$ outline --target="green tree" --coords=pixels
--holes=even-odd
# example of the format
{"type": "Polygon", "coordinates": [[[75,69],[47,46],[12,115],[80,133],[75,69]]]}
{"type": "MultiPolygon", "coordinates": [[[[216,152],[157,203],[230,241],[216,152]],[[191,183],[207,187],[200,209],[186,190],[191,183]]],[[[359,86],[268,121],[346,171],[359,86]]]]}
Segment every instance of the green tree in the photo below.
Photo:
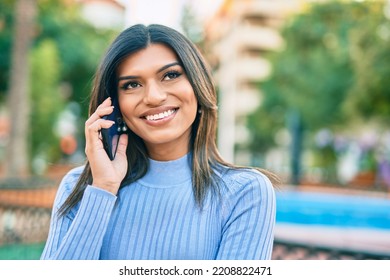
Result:
{"type": "Polygon", "coordinates": [[[6,91],[8,87],[9,76],[9,72],[11,59],[12,35],[13,29],[12,30],[14,16],[13,18],[14,11],[13,6],[15,2],[14,0],[5,0],[0,2],[0,103],[5,102],[6,91]]]}
{"type": "MultiPolygon", "coordinates": [[[[41,41],[33,50],[30,57],[31,63],[31,88],[31,111],[30,126],[31,132],[30,136],[31,152],[32,161],[39,159],[54,162],[60,159],[59,142],[58,136],[53,132],[57,120],[58,114],[64,108],[64,98],[61,94],[59,86],[60,68],[61,70],[57,45],[51,40],[47,39],[46,41],[41,41]],[[44,132],[41,128],[45,128],[44,132]]],[[[44,170],[39,170],[39,166],[33,165],[34,172],[39,173],[44,170]]]]}
{"type": "Polygon", "coordinates": [[[36,0],[18,0],[15,4],[15,19],[12,49],[11,50],[11,61],[9,81],[8,108],[10,118],[10,135],[7,143],[6,166],[7,177],[17,177],[29,175],[28,150],[28,124],[30,108],[30,101],[28,89],[30,69],[28,61],[28,53],[33,40],[33,32],[37,10],[36,0]]]}
{"type": "Polygon", "coordinates": [[[40,14],[38,23],[39,25],[39,33],[36,40],[37,45],[41,41],[48,39],[53,40],[57,46],[61,63],[60,79],[61,83],[67,83],[70,87],[70,94],[69,99],[85,105],[83,111],[85,117],[87,113],[87,102],[91,87],[93,77],[101,57],[104,52],[118,31],[110,29],[98,29],[93,26],[82,18],[80,14],[80,6],[75,3],[71,5],[66,1],[50,0],[40,0],[40,14]]]}
{"type": "MultiPolygon", "coordinates": [[[[6,149],[9,153],[7,158],[24,159],[29,166],[31,159],[44,152],[46,158],[51,161],[57,159],[59,152],[58,140],[53,134],[53,123],[56,119],[64,102],[75,102],[82,105],[82,117],[86,117],[88,108],[87,104],[93,76],[102,54],[118,30],[97,29],[81,18],[79,3],[62,0],[36,0],[38,14],[34,24],[28,24],[28,28],[23,28],[24,33],[33,30],[34,39],[26,50],[26,56],[21,65],[23,71],[27,69],[28,62],[27,55],[31,52],[30,56],[33,66],[30,86],[27,90],[28,96],[33,96],[33,106],[27,105],[27,113],[22,114],[21,104],[28,101],[27,97],[21,103],[21,98],[14,99],[16,108],[6,110],[14,112],[16,117],[11,117],[12,120],[24,115],[23,125],[31,124],[31,127],[13,124],[12,127],[24,131],[23,136],[13,137],[25,142],[31,140],[30,150],[26,150],[14,141],[10,141],[17,149],[6,149]],[[64,96],[64,91],[60,92],[60,87],[69,89],[64,96]],[[44,107],[39,103],[48,104],[50,98],[51,106],[44,107]],[[16,156],[17,152],[22,153],[24,157],[16,156]],[[47,136],[44,140],[43,135],[47,136]]],[[[10,81],[11,65],[15,66],[15,62],[11,63],[12,37],[18,13],[14,13],[15,0],[5,0],[0,2],[0,103],[5,103],[6,97],[11,96],[12,89],[10,81]]],[[[80,118],[79,127],[83,126],[84,120],[80,118]]],[[[23,56],[15,55],[20,61],[23,56]]],[[[20,80],[15,85],[21,86],[20,80]]],[[[18,38],[29,38],[22,35],[18,38]]],[[[80,135],[84,130],[79,128],[80,135]]],[[[11,173],[16,176],[16,172],[11,173]]]]}
{"type": "MultiPolygon", "coordinates": [[[[297,115],[302,122],[301,127],[305,129],[307,143],[312,143],[312,135],[319,130],[325,128],[336,130],[340,127],[351,122],[356,115],[369,114],[377,114],[377,109],[364,110],[364,106],[373,106],[369,102],[377,101],[377,105],[385,108],[381,110],[385,116],[390,104],[385,97],[384,91],[389,92],[383,80],[388,80],[389,68],[385,58],[389,56],[389,46],[388,41],[379,44],[378,29],[381,23],[384,34],[388,27],[388,22],[384,18],[384,1],[348,2],[331,1],[322,3],[313,3],[302,13],[292,18],[281,31],[285,41],[285,48],[281,51],[268,56],[273,65],[273,73],[267,81],[260,83],[260,87],[264,93],[264,101],[257,111],[249,117],[249,125],[254,135],[252,145],[253,151],[263,151],[273,144],[272,140],[274,133],[283,127],[287,127],[290,114],[297,115]],[[376,86],[376,95],[368,90],[376,86]],[[385,101],[387,105],[378,104],[385,101]],[[354,115],[346,114],[354,111],[354,115]],[[380,59],[382,63],[376,64],[380,59]]],[[[335,160],[334,150],[326,147],[317,150],[321,159],[335,160]]]]}
{"type": "Polygon", "coordinates": [[[351,60],[354,72],[355,82],[348,92],[348,103],[344,104],[344,108],[351,118],[374,119],[379,121],[386,127],[390,127],[390,67],[389,63],[390,59],[390,2],[387,6],[383,5],[370,6],[370,17],[365,22],[365,28],[358,28],[351,32],[351,60]]]}

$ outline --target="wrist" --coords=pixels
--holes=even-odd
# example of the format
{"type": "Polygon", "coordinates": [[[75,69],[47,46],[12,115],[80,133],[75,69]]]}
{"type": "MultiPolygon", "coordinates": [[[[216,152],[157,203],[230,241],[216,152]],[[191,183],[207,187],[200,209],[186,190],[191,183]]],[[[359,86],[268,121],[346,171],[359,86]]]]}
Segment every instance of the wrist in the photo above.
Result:
{"type": "Polygon", "coordinates": [[[92,184],[92,186],[105,190],[112,193],[112,194],[116,195],[119,189],[120,185],[120,183],[114,182],[109,182],[97,181],[93,181],[92,184]]]}

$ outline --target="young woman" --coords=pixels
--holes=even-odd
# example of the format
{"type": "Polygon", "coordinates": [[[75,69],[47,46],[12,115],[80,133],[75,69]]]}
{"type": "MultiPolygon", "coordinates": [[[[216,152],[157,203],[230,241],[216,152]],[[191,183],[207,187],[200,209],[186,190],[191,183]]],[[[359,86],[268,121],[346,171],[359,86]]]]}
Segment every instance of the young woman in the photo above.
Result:
{"type": "Polygon", "coordinates": [[[116,38],[107,52],[96,75],[89,108],[90,116],[85,125],[87,164],[70,171],[61,182],[54,205],[49,236],[41,259],[270,259],[272,250],[275,219],[275,196],[272,184],[273,175],[265,171],[235,166],[224,161],[219,155],[216,145],[217,102],[215,89],[206,63],[194,45],[176,30],[160,25],[135,25],[125,30],[116,38]],[[124,124],[122,130],[127,132],[120,136],[115,157],[112,161],[105,150],[102,141],[102,130],[110,128],[114,123],[105,117],[111,114],[119,109],[121,119],[116,121],[124,124]],[[119,101],[117,107],[112,105],[115,100],[119,101]]]}

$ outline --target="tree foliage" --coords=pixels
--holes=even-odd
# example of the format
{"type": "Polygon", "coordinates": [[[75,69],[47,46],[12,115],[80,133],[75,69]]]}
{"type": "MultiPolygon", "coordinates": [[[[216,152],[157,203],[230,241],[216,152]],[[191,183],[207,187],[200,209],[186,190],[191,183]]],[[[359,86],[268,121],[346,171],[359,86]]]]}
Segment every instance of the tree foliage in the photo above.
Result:
{"type": "MultiPolygon", "coordinates": [[[[30,96],[32,100],[31,112],[29,121],[31,130],[29,134],[31,139],[30,160],[37,156],[43,156],[47,161],[52,162],[58,160],[60,153],[60,148],[58,144],[58,138],[53,131],[56,120],[67,102],[75,101],[82,105],[82,117],[86,117],[88,109],[87,103],[91,87],[91,82],[101,57],[106,48],[119,30],[97,29],[83,19],[80,13],[79,3],[73,1],[57,0],[38,0],[38,17],[36,21],[34,42],[30,52],[31,73],[30,96]]],[[[14,21],[15,15],[13,14],[15,1],[11,0],[1,0],[0,5],[0,105],[5,103],[9,87],[10,55],[12,46],[14,21]]],[[[81,118],[79,126],[83,126],[84,122],[81,118]]],[[[80,128],[80,133],[84,132],[80,128]]]]}
{"type": "MultiPolygon", "coordinates": [[[[118,31],[107,29],[98,29],[93,26],[82,18],[80,14],[80,7],[74,4],[70,5],[66,1],[46,0],[40,0],[40,11],[38,31],[36,43],[49,39],[53,40],[57,46],[61,63],[60,76],[61,83],[68,83],[71,87],[71,94],[70,99],[80,103],[86,104],[90,91],[92,79],[101,57],[103,53],[118,31]]],[[[85,106],[84,115],[87,113],[87,106],[85,106]]]]}
{"type": "Polygon", "coordinates": [[[305,11],[289,20],[281,32],[285,40],[285,47],[282,51],[268,55],[273,67],[273,72],[268,80],[259,84],[263,94],[263,103],[255,113],[249,117],[249,126],[253,134],[252,148],[256,151],[263,151],[273,144],[273,136],[278,129],[287,125],[288,113],[292,111],[300,114],[305,128],[309,131],[313,132],[325,127],[330,128],[340,126],[346,126],[357,117],[374,117],[379,115],[388,118],[390,114],[389,65],[390,46],[389,42],[390,34],[389,19],[384,16],[385,3],[381,1],[349,2],[331,1],[311,4],[305,11]]]}
{"type": "Polygon", "coordinates": [[[355,82],[348,92],[348,98],[349,102],[345,104],[344,108],[350,116],[358,116],[365,119],[371,118],[380,121],[381,125],[389,128],[390,112],[390,67],[389,63],[390,59],[390,3],[386,6],[378,5],[370,6],[370,14],[375,15],[365,21],[365,28],[358,28],[351,32],[351,46],[350,57],[354,72],[355,82]]]}
{"type": "Polygon", "coordinates": [[[12,30],[11,26],[13,25],[13,0],[5,0],[0,2],[0,102],[4,102],[5,93],[8,86],[9,74],[10,65],[11,61],[11,46],[12,30]]]}
{"type": "Polygon", "coordinates": [[[53,132],[59,112],[63,109],[65,100],[59,88],[60,66],[59,54],[56,44],[51,40],[48,39],[39,43],[31,53],[30,59],[31,61],[31,87],[31,120],[30,124],[31,132],[30,136],[31,140],[31,154],[36,157],[53,161],[58,160],[60,156],[58,136],[53,132]],[[47,128],[47,131],[43,131],[42,128],[47,128]]]}

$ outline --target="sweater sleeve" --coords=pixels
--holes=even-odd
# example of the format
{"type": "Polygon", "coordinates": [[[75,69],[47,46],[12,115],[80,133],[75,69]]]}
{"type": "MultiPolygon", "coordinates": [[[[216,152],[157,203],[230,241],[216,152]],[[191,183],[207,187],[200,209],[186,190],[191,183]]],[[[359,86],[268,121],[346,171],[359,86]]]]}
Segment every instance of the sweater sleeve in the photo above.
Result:
{"type": "Polygon", "coordinates": [[[98,259],[103,240],[116,199],[116,196],[104,190],[91,186],[87,186],[82,199],[80,203],[66,215],[59,216],[57,212],[72,190],[77,180],[76,171],[74,170],[66,175],[60,184],[53,207],[48,238],[40,259],[54,259],[58,260],[65,259],[98,259]]]}
{"type": "Polygon", "coordinates": [[[232,176],[232,180],[227,181],[229,190],[223,212],[224,213],[222,234],[222,238],[216,259],[254,260],[261,259],[266,260],[271,258],[274,239],[274,230],[276,215],[276,202],[274,189],[271,183],[266,176],[254,171],[234,171],[236,174],[232,176]]]}

